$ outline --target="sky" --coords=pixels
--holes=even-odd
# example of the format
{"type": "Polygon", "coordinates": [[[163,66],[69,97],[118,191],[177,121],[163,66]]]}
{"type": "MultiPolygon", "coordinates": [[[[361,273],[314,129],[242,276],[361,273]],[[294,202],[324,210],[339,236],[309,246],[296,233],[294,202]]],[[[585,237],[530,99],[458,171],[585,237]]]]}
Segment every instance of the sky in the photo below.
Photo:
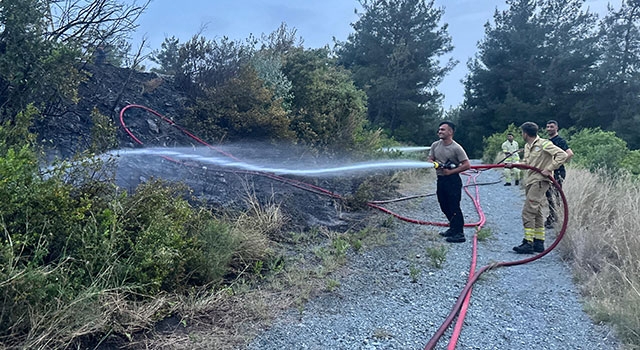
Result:
{"type": "MultiPolygon", "coordinates": [[[[333,38],[344,42],[353,31],[351,26],[358,18],[354,11],[360,4],[354,0],[152,0],[148,8],[138,21],[139,26],[132,38],[134,48],[145,36],[148,51],[159,48],[166,37],[176,36],[183,43],[200,31],[207,39],[216,39],[226,36],[234,40],[244,40],[252,34],[256,37],[273,32],[284,22],[290,28],[296,28],[298,36],[303,38],[305,48],[317,48],[333,44],[333,38]]],[[[444,8],[442,23],[448,23],[448,30],[454,49],[450,55],[442,56],[440,60],[443,65],[450,57],[460,62],[444,79],[437,89],[444,95],[444,109],[454,107],[463,102],[464,88],[462,82],[467,72],[466,62],[476,53],[477,44],[484,36],[484,23],[492,20],[495,9],[504,10],[508,8],[505,0],[435,0],[435,7],[444,8]]],[[[616,8],[620,7],[621,0],[587,0],[585,4],[593,12],[604,14],[609,1],[616,8]]]]}

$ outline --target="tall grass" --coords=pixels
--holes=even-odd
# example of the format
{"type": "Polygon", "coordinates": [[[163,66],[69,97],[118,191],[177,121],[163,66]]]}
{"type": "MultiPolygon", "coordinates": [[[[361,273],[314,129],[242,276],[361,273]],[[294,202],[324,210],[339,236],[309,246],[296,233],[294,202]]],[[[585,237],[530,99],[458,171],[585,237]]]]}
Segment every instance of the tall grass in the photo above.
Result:
{"type": "Polygon", "coordinates": [[[640,182],[628,175],[619,175],[611,176],[605,173],[591,173],[585,170],[570,169],[563,189],[568,199],[570,213],[567,233],[560,246],[560,250],[565,258],[570,261],[578,281],[587,300],[587,309],[596,320],[612,324],[623,342],[631,349],[640,349],[640,236],[638,232],[640,225],[640,182]]]}

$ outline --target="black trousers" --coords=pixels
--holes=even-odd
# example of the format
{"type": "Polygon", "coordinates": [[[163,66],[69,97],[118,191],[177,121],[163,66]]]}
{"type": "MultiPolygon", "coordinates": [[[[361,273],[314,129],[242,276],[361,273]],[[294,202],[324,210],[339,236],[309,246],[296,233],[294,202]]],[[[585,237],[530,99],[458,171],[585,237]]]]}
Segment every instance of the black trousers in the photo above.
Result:
{"type": "MultiPolygon", "coordinates": [[[[546,195],[549,207],[549,215],[547,221],[552,223],[557,221],[557,213],[556,206],[559,206],[560,200],[560,195],[557,189],[552,185],[546,193],[546,195]]],[[[558,182],[561,188],[563,183],[566,176],[566,172],[561,172],[554,175],[555,180],[558,182]]]]}
{"type": "Polygon", "coordinates": [[[462,192],[462,181],[459,174],[453,174],[455,175],[443,176],[438,176],[437,181],[437,191],[436,193],[441,210],[447,218],[449,222],[450,230],[454,233],[463,233],[464,223],[463,215],[460,207],[462,192]]]}

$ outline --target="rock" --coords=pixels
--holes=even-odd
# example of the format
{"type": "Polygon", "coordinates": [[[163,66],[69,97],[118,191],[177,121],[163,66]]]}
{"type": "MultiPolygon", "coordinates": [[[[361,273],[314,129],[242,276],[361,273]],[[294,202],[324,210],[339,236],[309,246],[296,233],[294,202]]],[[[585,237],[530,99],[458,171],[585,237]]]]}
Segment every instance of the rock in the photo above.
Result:
{"type": "Polygon", "coordinates": [[[152,120],[151,119],[147,119],[147,123],[149,127],[150,130],[157,134],[158,133],[160,132],[158,127],[156,123],[152,120]]]}

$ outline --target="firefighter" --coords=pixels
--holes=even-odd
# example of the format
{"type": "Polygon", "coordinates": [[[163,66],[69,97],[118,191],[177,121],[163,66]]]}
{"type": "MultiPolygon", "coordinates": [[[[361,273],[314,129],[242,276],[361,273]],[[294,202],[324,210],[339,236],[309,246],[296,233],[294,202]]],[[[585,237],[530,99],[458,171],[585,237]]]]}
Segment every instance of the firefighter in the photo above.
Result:
{"type": "MultiPolygon", "coordinates": [[[[507,133],[507,140],[502,145],[502,150],[506,158],[504,160],[505,163],[518,163],[520,159],[518,151],[519,147],[518,142],[514,140],[514,135],[511,133],[507,133]]],[[[520,169],[516,168],[504,168],[503,173],[505,178],[505,182],[504,186],[511,186],[512,176],[515,181],[515,186],[519,185],[521,173],[520,169]]]]}
{"type": "Polygon", "coordinates": [[[522,211],[522,218],[524,229],[524,238],[520,246],[512,247],[517,254],[531,254],[544,251],[545,230],[542,209],[543,205],[546,201],[546,193],[551,183],[549,176],[568,159],[568,154],[550,141],[538,136],[538,125],[532,122],[526,122],[520,126],[525,143],[524,164],[540,169],[542,173],[529,169],[525,181],[525,189],[526,199],[522,211]]]}

